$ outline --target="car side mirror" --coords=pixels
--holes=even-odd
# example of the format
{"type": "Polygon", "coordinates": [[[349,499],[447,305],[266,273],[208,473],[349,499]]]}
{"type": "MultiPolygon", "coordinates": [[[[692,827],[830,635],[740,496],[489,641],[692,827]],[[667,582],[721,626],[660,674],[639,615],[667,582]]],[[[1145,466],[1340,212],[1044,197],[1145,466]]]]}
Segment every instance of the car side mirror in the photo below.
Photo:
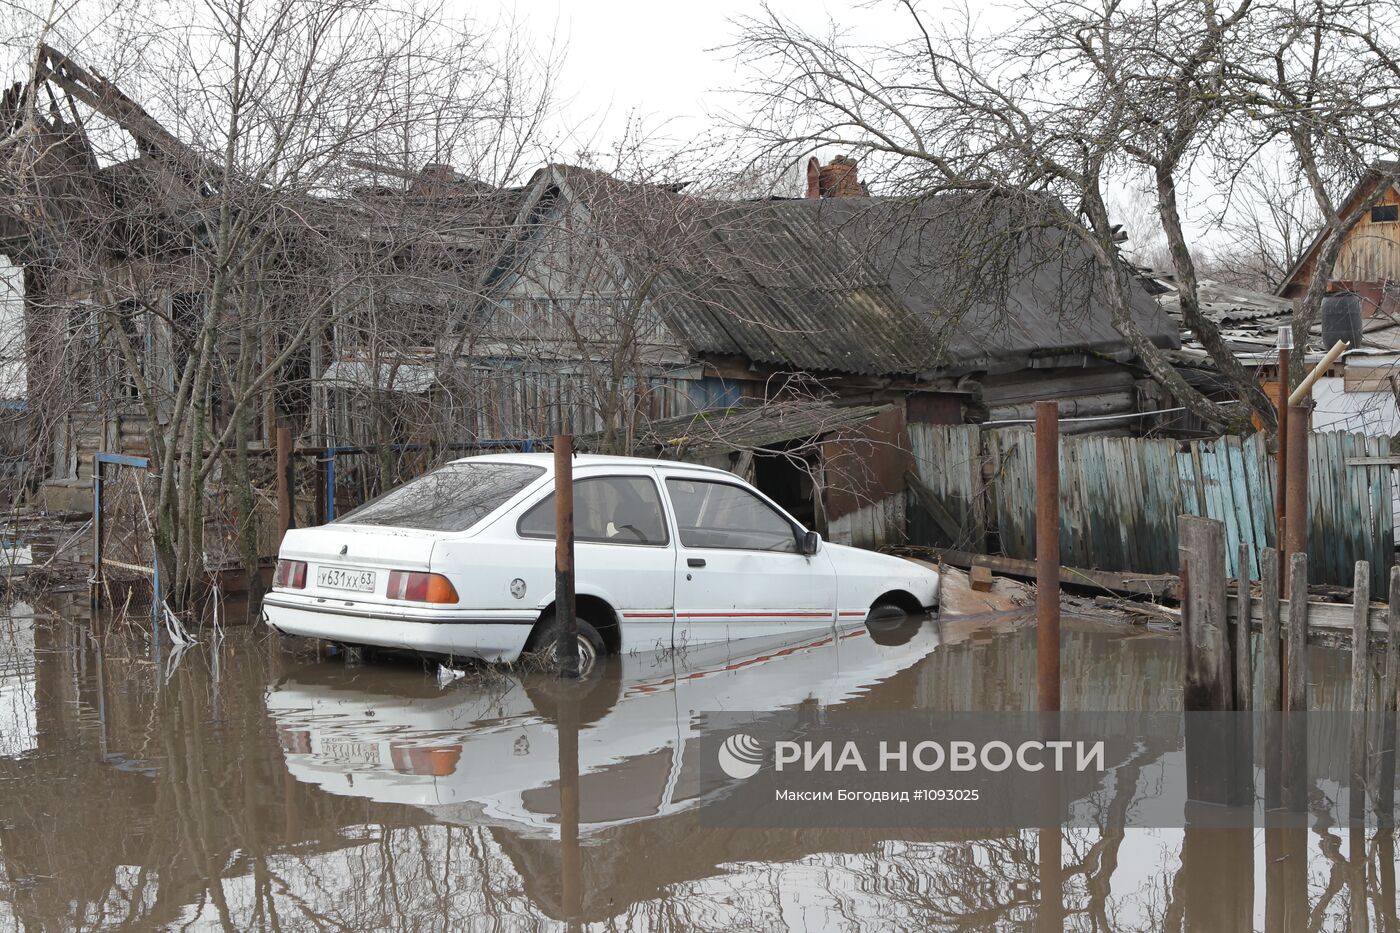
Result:
{"type": "Polygon", "coordinates": [[[802,536],[800,544],[800,551],[802,555],[807,556],[815,555],[819,550],[821,542],[821,538],[820,534],[814,531],[806,531],[802,536]]]}

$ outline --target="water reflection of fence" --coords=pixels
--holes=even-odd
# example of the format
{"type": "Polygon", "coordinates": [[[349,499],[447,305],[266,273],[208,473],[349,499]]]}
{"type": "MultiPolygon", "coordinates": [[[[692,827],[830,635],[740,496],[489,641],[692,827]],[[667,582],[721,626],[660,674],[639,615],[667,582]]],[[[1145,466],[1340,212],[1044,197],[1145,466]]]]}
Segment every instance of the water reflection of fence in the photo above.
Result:
{"type": "MultiPolygon", "coordinates": [[[[1226,530],[1228,574],[1237,576],[1240,546],[1244,546],[1246,575],[1258,580],[1260,550],[1276,544],[1273,501],[1274,464],[1261,434],[1245,438],[1230,437],[1192,441],[1088,435],[1063,437],[1060,456],[1061,563],[1082,568],[1150,573],[1172,572],[1177,567],[1177,515],[1186,514],[1221,520],[1226,530]]],[[[1028,559],[1035,557],[1033,433],[1024,429],[985,430],[976,425],[911,425],[909,431],[917,476],[933,503],[910,507],[921,515],[910,523],[914,543],[946,545],[969,551],[997,550],[1010,557],[1028,559]]],[[[1374,589],[1384,587],[1393,559],[1392,471],[1385,465],[1349,465],[1347,460],[1388,454],[1388,439],[1334,432],[1314,434],[1309,447],[1310,581],[1350,586],[1354,561],[1368,561],[1374,589]]]]}

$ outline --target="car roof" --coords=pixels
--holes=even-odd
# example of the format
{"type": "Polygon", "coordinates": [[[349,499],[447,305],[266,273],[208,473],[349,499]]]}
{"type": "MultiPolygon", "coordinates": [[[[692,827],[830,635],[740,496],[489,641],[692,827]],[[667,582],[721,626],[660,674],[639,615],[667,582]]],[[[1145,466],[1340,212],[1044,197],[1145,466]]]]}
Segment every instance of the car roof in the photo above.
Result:
{"type": "MultiPolygon", "coordinates": [[[[574,454],[575,467],[655,467],[678,468],[733,475],[726,471],[716,467],[679,461],[636,457],[590,454],[574,454]]],[[[497,462],[529,464],[553,470],[554,453],[511,453],[486,454],[462,458],[451,462],[458,463],[483,462],[497,462]]]]}

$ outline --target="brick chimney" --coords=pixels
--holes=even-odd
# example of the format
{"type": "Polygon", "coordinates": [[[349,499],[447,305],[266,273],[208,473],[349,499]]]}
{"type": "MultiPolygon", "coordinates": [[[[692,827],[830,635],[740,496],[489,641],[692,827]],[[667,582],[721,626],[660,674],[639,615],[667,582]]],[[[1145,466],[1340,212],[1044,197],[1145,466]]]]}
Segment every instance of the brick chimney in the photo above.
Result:
{"type": "Polygon", "coordinates": [[[820,186],[820,164],[817,157],[813,156],[808,159],[806,169],[807,187],[806,194],[806,198],[817,198],[821,197],[820,186]]]}
{"type": "MultiPolygon", "coordinates": [[[[865,198],[869,193],[861,183],[857,170],[859,163],[846,155],[839,155],[820,169],[816,183],[819,198],[865,198]]],[[[808,163],[808,198],[812,197],[812,167],[808,163]]]]}

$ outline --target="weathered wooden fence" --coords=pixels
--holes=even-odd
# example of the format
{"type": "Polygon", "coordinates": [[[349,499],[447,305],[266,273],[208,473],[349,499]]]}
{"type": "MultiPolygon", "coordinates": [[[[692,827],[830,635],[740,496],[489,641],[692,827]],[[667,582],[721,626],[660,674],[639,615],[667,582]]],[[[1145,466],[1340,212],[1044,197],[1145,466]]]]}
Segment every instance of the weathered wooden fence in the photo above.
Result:
{"type": "MultiPolygon", "coordinates": [[[[1241,544],[1247,556],[1246,576],[1259,579],[1259,551],[1275,545],[1274,464],[1261,435],[1192,441],[1085,435],[1062,438],[1060,457],[1062,563],[1072,567],[1161,574],[1176,571],[1178,558],[1177,515],[1186,514],[1219,520],[1225,524],[1228,573],[1237,576],[1241,544]]],[[[989,549],[1018,559],[1035,557],[1035,481],[1033,433],[1026,429],[984,429],[976,425],[939,426],[911,425],[910,438],[920,489],[911,502],[910,536],[913,543],[941,544],[974,551],[989,549]]],[[[1338,432],[1312,435],[1309,454],[1311,582],[1351,586],[1355,561],[1368,560],[1377,590],[1385,584],[1393,559],[1393,535],[1391,469],[1381,465],[1348,466],[1347,459],[1388,455],[1388,440],[1338,432]]]]}

